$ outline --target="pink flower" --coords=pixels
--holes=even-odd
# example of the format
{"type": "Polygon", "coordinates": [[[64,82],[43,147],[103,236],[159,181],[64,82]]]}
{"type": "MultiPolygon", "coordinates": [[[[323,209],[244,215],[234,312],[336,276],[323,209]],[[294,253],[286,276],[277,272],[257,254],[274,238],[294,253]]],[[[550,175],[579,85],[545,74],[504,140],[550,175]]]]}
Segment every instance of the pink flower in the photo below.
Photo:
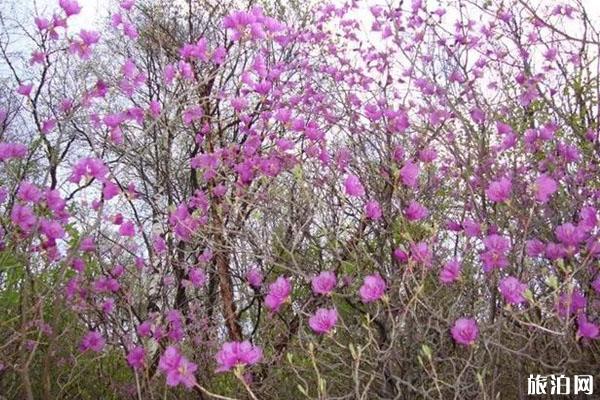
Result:
{"type": "Polygon", "coordinates": [[[439,278],[442,283],[448,284],[458,280],[460,275],[461,265],[459,260],[454,259],[449,261],[445,264],[440,272],[439,278]]]}
{"type": "Polygon", "coordinates": [[[0,161],[6,161],[15,158],[22,158],[26,155],[28,150],[26,146],[22,144],[18,143],[8,143],[2,142],[4,143],[0,143],[0,161]]]}
{"type": "Polygon", "coordinates": [[[592,230],[597,226],[598,222],[597,210],[591,206],[586,206],[581,209],[579,213],[579,219],[578,226],[585,231],[588,232],[592,230]]]}
{"type": "Polygon", "coordinates": [[[259,289],[262,285],[263,281],[263,276],[259,268],[255,266],[251,268],[250,268],[246,274],[245,278],[248,283],[251,287],[255,289],[259,289]]]}
{"type": "Polygon", "coordinates": [[[335,273],[330,271],[323,271],[312,279],[311,284],[313,293],[328,296],[334,290],[337,284],[337,279],[335,273]]]}
{"type": "Polygon", "coordinates": [[[53,240],[62,239],[66,233],[60,223],[54,220],[42,219],[40,223],[40,230],[48,239],[53,240]]]}
{"type": "Polygon", "coordinates": [[[346,194],[350,196],[360,197],[365,195],[365,190],[358,177],[354,175],[348,175],[345,180],[344,185],[346,194]]]}
{"type": "Polygon", "coordinates": [[[102,302],[101,306],[103,313],[107,315],[110,314],[114,311],[115,305],[115,300],[111,298],[109,298],[102,302]]]}
{"type": "Polygon", "coordinates": [[[600,294],[600,273],[591,284],[592,287],[597,294],[600,294]]]}
{"type": "Polygon", "coordinates": [[[43,121],[41,129],[42,133],[47,134],[49,134],[56,126],[56,120],[52,118],[44,121],[43,121]]]}
{"type": "Polygon", "coordinates": [[[465,318],[461,318],[456,320],[451,330],[452,338],[458,343],[463,345],[468,346],[472,344],[477,340],[479,332],[477,324],[475,320],[465,318]]]}
{"type": "Polygon", "coordinates": [[[151,100],[149,106],[149,112],[151,116],[155,119],[159,117],[161,113],[162,107],[160,102],[156,100],[151,100]]]}
{"type": "Polygon", "coordinates": [[[24,233],[30,233],[36,223],[37,219],[33,212],[31,208],[25,205],[15,204],[11,212],[11,221],[21,229],[24,233]]]}
{"type": "Polygon", "coordinates": [[[41,17],[36,17],[35,16],[34,21],[38,30],[43,31],[49,28],[50,26],[50,22],[48,19],[41,17]]]}
{"type": "Polygon", "coordinates": [[[560,295],[556,304],[557,313],[561,317],[566,317],[578,314],[584,310],[585,310],[587,301],[585,295],[577,290],[575,290],[571,293],[564,293],[560,295]]]}
{"type": "Polygon", "coordinates": [[[79,39],[72,41],[69,47],[69,52],[72,54],[76,54],[82,59],[88,59],[91,55],[91,49],[93,45],[97,43],[100,39],[100,33],[95,31],[81,30],[79,34],[79,39]]]}
{"type": "Polygon", "coordinates": [[[31,93],[33,86],[33,84],[21,84],[17,89],[17,93],[24,96],[29,96],[31,93]]]}
{"type": "Polygon", "coordinates": [[[387,287],[385,282],[381,276],[377,273],[365,277],[362,285],[359,290],[360,297],[363,303],[369,303],[374,302],[382,298],[384,294],[387,287]]]}
{"type": "Polygon", "coordinates": [[[512,182],[507,178],[501,178],[500,180],[492,182],[488,187],[485,192],[489,199],[494,202],[503,202],[509,199],[511,195],[512,187],[512,182]]]}
{"type": "Polygon", "coordinates": [[[120,225],[119,230],[119,234],[124,237],[131,237],[135,236],[135,227],[132,221],[125,221],[120,225]]]}
{"type": "Polygon", "coordinates": [[[95,246],[94,239],[90,237],[83,237],[81,241],[79,247],[80,250],[84,252],[91,252],[95,251],[95,246]]]}
{"type": "Polygon", "coordinates": [[[187,389],[194,387],[196,384],[196,379],[194,373],[197,369],[197,365],[189,361],[182,355],[179,352],[175,347],[169,346],[160,358],[158,367],[167,376],[166,383],[170,386],[176,386],[182,383],[187,389]]]}
{"type": "Polygon", "coordinates": [[[583,314],[578,317],[577,321],[578,325],[577,336],[592,339],[598,338],[600,331],[599,327],[596,324],[589,322],[584,314],[583,314]]]}
{"type": "Polygon", "coordinates": [[[92,177],[102,182],[106,181],[106,176],[108,173],[108,168],[104,164],[102,160],[94,158],[83,158],[77,162],[73,168],[71,176],[70,181],[74,183],[79,183],[82,177],[86,177],[87,178],[92,177]]]}
{"type": "Polygon", "coordinates": [[[425,218],[429,215],[428,213],[428,209],[423,206],[419,203],[413,200],[411,200],[408,207],[404,211],[406,218],[410,221],[417,221],[425,218]]]}
{"type": "Polygon", "coordinates": [[[192,106],[183,111],[183,117],[184,125],[188,126],[190,125],[195,121],[201,119],[204,114],[203,109],[199,106],[192,106]]]}
{"type": "Polygon", "coordinates": [[[584,240],[586,235],[584,230],[579,227],[580,226],[575,226],[571,223],[565,223],[555,228],[555,235],[558,240],[564,245],[568,247],[576,247],[584,240]]]}
{"type": "Polygon", "coordinates": [[[431,250],[426,242],[418,242],[416,243],[411,243],[410,247],[410,251],[411,257],[417,264],[421,264],[426,267],[431,267],[432,259],[433,255],[431,250]]]}
{"type": "MultiPolygon", "coordinates": [[[[162,254],[166,252],[167,250],[167,246],[166,242],[163,237],[159,235],[155,235],[152,242],[154,252],[157,254],[162,254]]],[[[119,223],[122,223],[122,219],[121,217],[121,222],[119,223]]],[[[115,223],[117,223],[116,220],[115,223]]]]}
{"type": "Polygon", "coordinates": [[[319,308],[309,319],[309,325],[313,331],[319,334],[326,334],[330,332],[333,328],[337,322],[338,314],[335,308],[331,309],[319,308]]]}
{"type": "Polygon", "coordinates": [[[221,372],[228,371],[238,366],[254,365],[262,360],[262,351],[260,347],[252,345],[249,341],[244,341],[242,342],[228,342],[224,343],[220,351],[216,354],[216,358],[218,365],[217,372],[221,372]]]}
{"type": "Polygon", "coordinates": [[[480,255],[483,265],[484,272],[488,272],[495,268],[502,269],[508,265],[507,253],[510,249],[510,244],[508,238],[494,234],[486,237],[483,241],[486,250],[480,255]]]}
{"type": "Polygon", "coordinates": [[[84,271],[85,269],[85,265],[86,265],[84,260],[80,258],[76,258],[72,261],[71,265],[74,270],[78,273],[80,273],[84,271]]]}
{"type": "Polygon", "coordinates": [[[542,204],[548,202],[552,194],[556,192],[557,188],[557,184],[555,180],[545,174],[540,176],[536,179],[535,186],[535,199],[542,204]]]}
{"type": "Polygon", "coordinates": [[[419,166],[415,163],[409,160],[405,164],[400,170],[400,177],[403,184],[411,188],[415,188],[418,184],[419,166]]]}
{"type": "Polygon", "coordinates": [[[194,287],[198,288],[203,286],[206,282],[206,275],[204,271],[200,268],[190,268],[189,272],[188,273],[188,278],[194,287]]]}
{"type": "Polygon", "coordinates": [[[89,350],[96,352],[101,352],[106,344],[105,340],[99,332],[93,331],[89,331],[83,338],[81,343],[79,347],[82,352],[89,350]]]}
{"type": "Polygon", "coordinates": [[[128,364],[134,369],[139,369],[143,367],[144,363],[145,355],[145,349],[141,346],[136,346],[130,350],[126,357],[128,364]]]}
{"type": "Polygon", "coordinates": [[[379,204],[376,200],[371,200],[366,203],[364,210],[365,213],[368,219],[377,220],[382,217],[382,212],[381,208],[379,204]]]}
{"type": "Polygon", "coordinates": [[[269,291],[265,299],[265,304],[270,311],[274,313],[278,312],[282,305],[288,300],[291,293],[292,287],[290,283],[289,278],[282,277],[278,277],[277,280],[269,285],[269,291]]]}
{"type": "Polygon", "coordinates": [[[505,278],[500,281],[499,288],[500,292],[507,303],[517,305],[527,301],[523,295],[527,288],[527,284],[521,282],[515,277],[510,276],[505,278]]]}
{"type": "Polygon", "coordinates": [[[395,250],[394,248],[393,255],[394,259],[399,263],[406,263],[408,260],[408,255],[405,251],[400,248],[396,248],[395,250]]]}
{"type": "Polygon", "coordinates": [[[224,63],[226,59],[227,55],[227,51],[224,47],[220,46],[214,50],[212,57],[213,62],[218,65],[220,65],[224,63]]]}
{"type": "Polygon", "coordinates": [[[471,117],[474,122],[478,124],[482,124],[485,120],[486,117],[484,111],[477,107],[475,107],[471,109],[470,114],[471,117]]]}
{"type": "Polygon", "coordinates": [[[135,0],[122,0],[119,6],[124,9],[128,11],[130,11],[135,4],[135,0]]]}
{"type": "Polygon", "coordinates": [[[59,0],[59,6],[64,10],[67,17],[78,14],[81,10],[81,8],[76,0],[59,0]]]}
{"type": "Polygon", "coordinates": [[[481,224],[471,219],[465,219],[462,224],[464,231],[466,236],[471,237],[476,237],[480,235],[481,233],[481,224]]]}
{"type": "Polygon", "coordinates": [[[526,242],[526,254],[530,257],[537,257],[543,254],[544,254],[545,248],[546,247],[544,243],[537,239],[531,239],[526,242]]]}
{"type": "Polygon", "coordinates": [[[152,322],[150,321],[143,321],[137,328],[137,333],[142,337],[147,337],[151,336],[152,332],[152,322]]]}
{"type": "MultiPolygon", "coordinates": [[[[38,51],[34,51],[29,61],[30,65],[39,64],[37,63],[41,64],[44,63],[44,62],[46,55],[44,52],[38,51]]],[[[43,128],[42,129],[42,133],[46,133],[43,128]]]]}
{"type": "Polygon", "coordinates": [[[110,200],[119,194],[120,190],[119,186],[116,184],[110,181],[106,181],[104,184],[103,191],[103,195],[105,200],[108,201],[110,200]]]}
{"type": "Polygon", "coordinates": [[[31,183],[25,181],[20,184],[17,194],[17,197],[24,202],[38,203],[42,199],[42,194],[38,187],[31,183]]]}

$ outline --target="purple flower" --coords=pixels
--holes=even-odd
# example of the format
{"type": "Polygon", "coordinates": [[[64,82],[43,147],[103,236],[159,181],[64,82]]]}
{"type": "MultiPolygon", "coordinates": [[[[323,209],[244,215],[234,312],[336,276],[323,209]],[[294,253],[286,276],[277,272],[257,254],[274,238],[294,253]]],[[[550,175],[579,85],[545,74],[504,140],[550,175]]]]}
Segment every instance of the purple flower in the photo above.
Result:
{"type": "Polygon", "coordinates": [[[58,239],[62,239],[65,235],[65,231],[59,222],[52,220],[42,219],[40,223],[40,230],[50,241],[54,241],[58,239]]]}
{"type": "Polygon", "coordinates": [[[246,280],[251,287],[255,289],[259,289],[262,285],[263,280],[263,276],[259,268],[255,266],[252,266],[248,271],[245,276],[246,280]]]}
{"type": "Polygon", "coordinates": [[[83,239],[82,237],[79,247],[79,249],[84,252],[91,252],[95,251],[96,247],[95,246],[94,239],[90,237],[84,237],[83,239]]]}
{"type": "Polygon", "coordinates": [[[59,6],[64,10],[67,17],[78,14],[81,10],[80,6],[76,0],[59,0],[59,6]]]}
{"type": "Polygon", "coordinates": [[[579,316],[577,321],[578,325],[577,336],[591,339],[595,339],[599,337],[600,331],[598,325],[595,324],[588,321],[585,315],[583,314],[579,316]]]}
{"type": "Polygon", "coordinates": [[[565,223],[555,228],[554,232],[557,239],[564,245],[568,247],[576,247],[584,240],[586,235],[584,231],[580,228],[570,223],[565,223]]]}
{"type": "Polygon", "coordinates": [[[109,171],[107,167],[104,164],[102,160],[94,158],[83,158],[78,161],[74,166],[69,180],[74,183],[79,183],[82,177],[88,178],[92,177],[104,183],[107,179],[106,176],[109,171]]]}
{"type": "Polygon", "coordinates": [[[196,385],[196,379],[194,374],[197,369],[197,365],[187,360],[175,347],[169,346],[162,355],[159,360],[159,369],[166,374],[166,383],[170,386],[175,386],[182,384],[189,389],[196,385]]]}
{"type": "Polygon", "coordinates": [[[362,285],[359,290],[360,297],[363,303],[370,303],[378,300],[383,296],[386,289],[386,284],[382,277],[377,273],[365,277],[362,285]]]}
{"type": "Polygon", "coordinates": [[[406,263],[408,260],[408,254],[400,248],[396,248],[393,252],[393,256],[395,260],[399,263],[406,263]]]}
{"type": "Polygon", "coordinates": [[[400,177],[403,184],[411,188],[415,188],[418,184],[419,168],[418,164],[415,163],[410,160],[408,160],[405,164],[400,170],[400,177]]]}
{"type": "Polygon", "coordinates": [[[527,288],[527,284],[521,282],[515,277],[510,276],[505,278],[500,281],[499,288],[500,292],[507,303],[515,305],[520,304],[527,301],[523,295],[527,288]]]}
{"type": "Polygon", "coordinates": [[[560,295],[556,304],[556,308],[559,316],[562,317],[567,317],[578,313],[586,308],[586,304],[587,302],[585,296],[579,290],[575,290],[571,293],[564,293],[560,295]]]}
{"type": "Polygon", "coordinates": [[[439,278],[442,283],[449,284],[459,279],[460,275],[461,265],[460,260],[454,259],[449,261],[445,264],[440,272],[439,278]]]}
{"type": "Polygon", "coordinates": [[[228,371],[238,366],[254,365],[262,360],[262,351],[260,347],[252,345],[249,341],[244,341],[242,342],[228,342],[224,343],[220,351],[216,354],[216,358],[218,365],[217,372],[221,372],[228,371]]]}
{"type": "Polygon", "coordinates": [[[475,320],[466,318],[461,318],[456,320],[451,330],[452,338],[458,343],[462,345],[468,346],[472,344],[477,340],[479,332],[477,324],[475,320]]]}
{"type": "Polygon", "coordinates": [[[91,350],[95,352],[101,352],[106,344],[105,340],[99,332],[93,331],[89,331],[83,338],[81,342],[79,347],[80,351],[85,352],[83,351],[91,350]]]}
{"type": "Polygon", "coordinates": [[[17,93],[24,96],[29,96],[31,93],[33,86],[33,84],[21,84],[17,89],[17,93]]]}
{"type": "Polygon", "coordinates": [[[135,234],[135,227],[132,221],[125,221],[120,225],[119,230],[119,234],[124,237],[133,237],[135,234]]]}
{"type": "Polygon", "coordinates": [[[415,243],[411,243],[410,250],[411,257],[417,264],[421,264],[426,267],[431,267],[432,257],[432,252],[426,242],[419,242],[415,243]]]}
{"type": "Polygon", "coordinates": [[[38,187],[33,184],[29,182],[25,181],[20,184],[17,194],[17,197],[24,202],[38,203],[42,199],[42,194],[38,187]]]}
{"type": "Polygon", "coordinates": [[[313,293],[328,296],[333,291],[337,284],[337,279],[335,273],[330,271],[323,271],[312,279],[311,284],[313,293]]]}
{"type": "Polygon", "coordinates": [[[468,237],[478,237],[481,233],[481,224],[471,219],[467,219],[463,221],[462,225],[464,229],[465,233],[468,237]]]}
{"type": "Polygon", "coordinates": [[[37,219],[33,211],[30,207],[21,205],[19,204],[15,204],[11,212],[11,221],[21,229],[24,233],[30,233],[34,227],[36,223],[37,219]]]}
{"type": "Polygon", "coordinates": [[[365,190],[358,177],[354,175],[348,175],[345,180],[344,185],[346,194],[350,196],[360,197],[365,195],[365,190]]]}
{"type": "Polygon", "coordinates": [[[597,294],[600,294],[600,274],[599,274],[594,281],[592,281],[591,285],[594,290],[597,294]]]}
{"type": "Polygon", "coordinates": [[[331,309],[319,308],[309,319],[309,325],[313,331],[319,334],[326,334],[330,332],[333,328],[337,322],[338,314],[335,308],[331,309]]]}
{"type": "Polygon", "coordinates": [[[583,231],[588,232],[594,229],[598,222],[597,213],[595,207],[587,206],[582,208],[579,214],[579,221],[578,225],[583,231]]]}
{"type": "Polygon", "coordinates": [[[0,145],[0,161],[6,161],[15,158],[23,158],[27,154],[28,150],[26,146],[19,143],[10,143],[2,142],[0,145]]]}
{"type": "Polygon", "coordinates": [[[526,254],[530,257],[538,257],[544,254],[545,248],[545,247],[544,243],[537,239],[531,239],[533,240],[528,240],[526,243],[526,254]]]}
{"type": "Polygon", "coordinates": [[[408,207],[404,211],[405,217],[410,221],[417,221],[426,218],[429,214],[427,209],[419,203],[413,200],[411,200],[408,207]]]}
{"type": "Polygon", "coordinates": [[[567,254],[566,250],[564,246],[556,243],[551,242],[546,245],[546,246],[544,254],[547,259],[552,260],[556,260],[565,257],[567,254]]]}
{"type": "Polygon", "coordinates": [[[288,300],[291,293],[292,288],[290,283],[289,278],[282,277],[278,277],[277,280],[269,285],[269,291],[265,299],[265,304],[270,311],[274,313],[278,312],[282,305],[288,300]]]}
{"type": "Polygon", "coordinates": [[[191,268],[188,272],[188,278],[194,287],[198,288],[203,286],[206,282],[206,275],[204,271],[200,268],[191,268]]]}
{"type": "Polygon", "coordinates": [[[128,364],[134,369],[139,369],[143,367],[145,356],[145,349],[141,346],[136,346],[130,350],[126,357],[128,364]]]}
{"type": "Polygon", "coordinates": [[[153,250],[158,254],[162,254],[166,252],[167,250],[167,246],[166,242],[161,236],[157,235],[153,237],[153,250]]]}
{"type": "Polygon", "coordinates": [[[489,199],[494,202],[503,202],[509,199],[511,195],[512,187],[512,183],[509,179],[504,177],[497,181],[492,182],[488,187],[485,192],[489,199]]]}
{"type": "Polygon", "coordinates": [[[364,211],[368,219],[377,220],[381,218],[382,216],[382,212],[381,208],[379,204],[376,200],[371,200],[366,203],[366,204],[364,208],[364,211]]]}
{"type": "Polygon", "coordinates": [[[485,116],[486,118],[484,111],[477,107],[475,107],[470,110],[470,115],[473,121],[478,124],[483,124],[481,123],[485,122],[485,116]]]}
{"type": "Polygon", "coordinates": [[[555,180],[548,176],[544,174],[536,178],[535,187],[535,197],[537,201],[543,204],[547,202],[552,194],[556,192],[557,188],[557,184],[555,180]]]}
{"type": "Polygon", "coordinates": [[[483,268],[485,272],[488,272],[495,268],[502,269],[508,265],[507,253],[510,249],[510,244],[508,239],[499,235],[494,234],[486,237],[483,241],[486,251],[480,254],[480,257],[483,264],[483,268]]]}

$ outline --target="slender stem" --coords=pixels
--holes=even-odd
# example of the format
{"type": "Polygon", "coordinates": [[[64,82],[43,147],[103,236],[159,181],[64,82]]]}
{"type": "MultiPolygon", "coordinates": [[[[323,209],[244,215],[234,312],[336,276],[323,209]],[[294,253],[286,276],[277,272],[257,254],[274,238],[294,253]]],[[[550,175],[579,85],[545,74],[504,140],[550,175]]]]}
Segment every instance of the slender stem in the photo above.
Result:
{"type": "MultiPolygon", "coordinates": [[[[202,392],[211,397],[222,400],[238,400],[238,399],[220,395],[213,393],[209,391],[198,383],[196,383],[196,387],[200,389],[202,392]]],[[[257,400],[255,397],[253,398],[257,400]]]]}
{"type": "Polygon", "coordinates": [[[242,370],[237,368],[236,367],[234,374],[241,382],[250,396],[253,400],[258,400],[258,399],[249,386],[242,374],[242,370]]]}

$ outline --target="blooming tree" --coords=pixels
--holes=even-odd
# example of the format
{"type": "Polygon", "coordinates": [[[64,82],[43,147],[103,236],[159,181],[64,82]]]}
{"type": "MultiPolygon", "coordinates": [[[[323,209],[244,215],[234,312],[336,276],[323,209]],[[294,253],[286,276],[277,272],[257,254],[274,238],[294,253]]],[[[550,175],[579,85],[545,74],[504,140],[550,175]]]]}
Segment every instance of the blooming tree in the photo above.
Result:
{"type": "Polygon", "coordinates": [[[588,10],[576,2],[475,0],[378,2],[361,0],[305,5],[292,1],[240,2],[125,0],[115,3],[101,30],[73,28],[82,8],[77,0],[60,0],[24,22],[0,8],[0,48],[4,66],[0,67],[0,380],[0,392],[12,398],[271,398],[524,398],[526,376],[533,373],[591,374],[597,369],[600,283],[600,173],[600,35],[588,10]]]}

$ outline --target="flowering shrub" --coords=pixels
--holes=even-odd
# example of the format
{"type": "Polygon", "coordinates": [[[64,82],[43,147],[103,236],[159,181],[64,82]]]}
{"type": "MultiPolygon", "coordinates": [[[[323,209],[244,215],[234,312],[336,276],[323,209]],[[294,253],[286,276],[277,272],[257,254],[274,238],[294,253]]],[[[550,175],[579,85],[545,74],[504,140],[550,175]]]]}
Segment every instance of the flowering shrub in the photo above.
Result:
{"type": "Polygon", "coordinates": [[[312,399],[347,398],[523,398],[529,373],[586,374],[597,372],[600,294],[600,126],[599,34],[596,21],[577,2],[466,0],[443,6],[434,1],[353,1],[300,5],[295,1],[238,2],[126,0],[114,5],[102,28],[76,28],[82,7],[77,0],[59,0],[23,22],[3,3],[1,12],[0,125],[0,381],[0,394],[9,398],[131,398],[312,399]]]}

